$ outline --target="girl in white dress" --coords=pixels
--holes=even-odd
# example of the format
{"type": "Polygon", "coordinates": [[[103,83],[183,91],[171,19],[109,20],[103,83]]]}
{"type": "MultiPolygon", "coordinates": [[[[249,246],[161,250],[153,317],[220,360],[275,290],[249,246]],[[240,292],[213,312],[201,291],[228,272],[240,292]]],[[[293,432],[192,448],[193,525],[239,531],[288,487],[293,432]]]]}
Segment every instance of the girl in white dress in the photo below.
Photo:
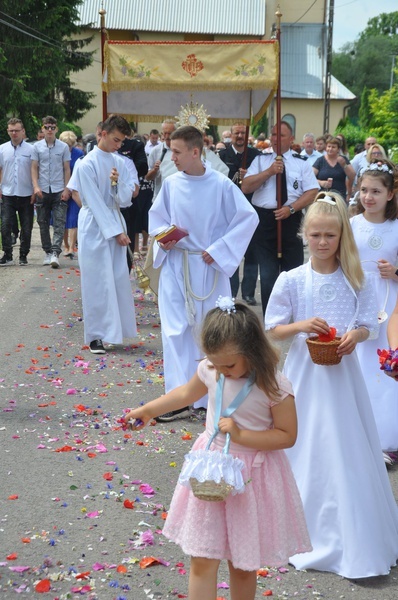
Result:
{"type": "Polygon", "coordinates": [[[309,554],[292,556],[289,561],[298,569],[313,569],[333,572],[348,578],[360,578],[388,574],[398,557],[398,511],[386,472],[370,401],[355,350],[357,344],[367,339],[369,332],[377,327],[375,300],[371,287],[364,277],[344,202],[338,194],[321,192],[305,214],[303,232],[308,242],[311,259],[307,264],[280,275],[273,289],[265,316],[266,329],[271,330],[274,338],[281,340],[294,336],[283,371],[292,383],[297,407],[299,430],[296,445],[287,452],[302,498],[313,549],[309,554]],[[328,334],[332,326],[341,339],[337,352],[342,359],[336,366],[314,365],[306,346],[306,336],[328,334]]]}
{"type": "MultiPolygon", "coordinates": [[[[359,181],[360,201],[357,207],[358,214],[351,219],[351,224],[364,271],[372,273],[373,283],[376,295],[380,326],[379,336],[375,339],[370,339],[358,347],[358,357],[368,390],[382,448],[385,453],[398,451],[398,406],[396,385],[393,379],[386,377],[379,367],[377,348],[387,348],[387,323],[396,303],[398,291],[398,206],[397,194],[398,186],[398,172],[392,163],[386,160],[371,163],[363,172],[359,181]]],[[[388,465],[396,455],[386,455],[385,459],[388,465]]]]}

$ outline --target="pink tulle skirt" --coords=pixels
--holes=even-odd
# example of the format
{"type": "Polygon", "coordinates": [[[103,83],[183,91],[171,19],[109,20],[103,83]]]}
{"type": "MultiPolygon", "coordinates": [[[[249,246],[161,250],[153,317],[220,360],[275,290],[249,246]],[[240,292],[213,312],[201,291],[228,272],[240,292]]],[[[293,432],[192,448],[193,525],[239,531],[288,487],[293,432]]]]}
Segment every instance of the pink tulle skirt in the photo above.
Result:
{"type": "MultiPolygon", "coordinates": [[[[243,476],[246,486],[244,493],[232,496],[221,502],[210,502],[197,499],[189,488],[177,484],[163,532],[166,537],[179,545],[187,555],[212,559],[226,559],[232,562],[233,567],[253,572],[263,566],[281,566],[287,564],[288,558],[294,554],[308,552],[312,549],[306,526],[302,504],[293,474],[284,451],[263,452],[244,448],[235,444],[231,444],[230,452],[244,462],[243,476]]],[[[205,431],[194,444],[192,450],[205,449],[208,439],[205,431]]],[[[212,449],[222,450],[222,439],[212,449]]]]}

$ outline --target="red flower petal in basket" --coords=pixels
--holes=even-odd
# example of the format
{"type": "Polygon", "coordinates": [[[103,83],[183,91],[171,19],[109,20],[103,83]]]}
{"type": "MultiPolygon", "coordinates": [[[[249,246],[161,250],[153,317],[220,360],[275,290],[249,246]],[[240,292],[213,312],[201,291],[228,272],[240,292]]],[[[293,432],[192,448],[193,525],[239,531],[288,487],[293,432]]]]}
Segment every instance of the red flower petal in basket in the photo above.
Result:
{"type": "Polygon", "coordinates": [[[320,334],[318,337],[319,341],[324,342],[329,342],[334,340],[336,336],[336,328],[332,327],[329,328],[329,333],[327,334],[320,334]]]}

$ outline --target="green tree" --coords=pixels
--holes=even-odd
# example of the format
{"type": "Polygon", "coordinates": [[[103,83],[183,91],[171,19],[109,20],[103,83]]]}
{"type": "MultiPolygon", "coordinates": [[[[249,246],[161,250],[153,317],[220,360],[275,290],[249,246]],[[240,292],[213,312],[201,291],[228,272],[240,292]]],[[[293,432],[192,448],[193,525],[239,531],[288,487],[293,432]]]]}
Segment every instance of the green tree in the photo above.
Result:
{"type": "Polygon", "coordinates": [[[361,127],[365,129],[369,126],[371,118],[370,112],[369,101],[369,96],[370,92],[368,88],[365,86],[361,95],[361,99],[359,111],[359,123],[361,127]]]}
{"type": "Polygon", "coordinates": [[[346,44],[341,51],[333,55],[332,68],[332,74],[356,95],[357,99],[348,112],[351,117],[358,117],[361,104],[361,96],[365,87],[369,89],[375,89],[381,94],[390,88],[392,56],[398,54],[398,12],[384,13],[368,21],[368,25],[353,44],[346,44]]]}
{"type": "Polygon", "coordinates": [[[259,120],[257,123],[252,122],[251,127],[252,135],[256,138],[260,133],[264,133],[267,137],[268,135],[268,118],[266,112],[259,120]]]}
{"type": "Polygon", "coordinates": [[[372,131],[380,143],[388,149],[398,145],[398,84],[396,84],[380,96],[376,90],[371,90],[369,97],[369,106],[371,118],[370,124],[372,131]]]}
{"type": "Polygon", "coordinates": [[[93,59],[92,52],[82,51],[92,38],[72,39],[74,35],[80,32],[77,8],[83,0],[70,0],[66,3],[62,0],[2,0],[0,14],[0,87],[2,91],[2,111],[9,116],[18,116],[23,120],[29,136],[34,136],[38,120],[50,113],[61,121],[74,121],[79,119],[93,106],[90,100],[94,95],[75,88],[70,79],[70,74],[83,69],[90,65],[93,59]]]}

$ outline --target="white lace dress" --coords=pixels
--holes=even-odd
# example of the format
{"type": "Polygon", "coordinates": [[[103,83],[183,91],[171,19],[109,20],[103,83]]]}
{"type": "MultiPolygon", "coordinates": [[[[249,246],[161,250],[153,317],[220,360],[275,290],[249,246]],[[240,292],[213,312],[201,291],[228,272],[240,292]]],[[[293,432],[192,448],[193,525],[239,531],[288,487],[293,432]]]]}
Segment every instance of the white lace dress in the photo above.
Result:
{"type": "MultiPolygon", "coordinates": [[[[305,342],[306,334],[299,334],[294,338],[285,363],[284,372],[293,385],[298,415],[298,438],[295,446],[287,451],[303,502],[308,527],[313,548],[312,552],[291,557],[290,561],[298,569],[312,569],[333,572],[348,578],[359,578],[387,574],[398,558],[398,512],[386,471],[369,398],[356,353],[344,357],[338,366],[321,366],[313,364],[305,342]]],[[[306,319],[309,303],[314,315],[322,317],[342,335],[350,325],[356,312],[356,298],[347,285],[340,267],[334,274],[323,275],[312,271],[309,264],[280,275],[273,290],[265,316],[266,329],[306,319]],[[311,270],[312,282],[308,290],[307,268],[311,270]]],[[[354,326],[365,326],[371,329],[376,326],[375,303],[371,287],[367,284],[358,295],[359,307],[354,326]]]]}
{"type": "MultiPolygon", "coordinates": [[[[378,339],[371,339],[359,345],[357,351],[360,364],[367,386],[382,448],[387,451],[393,451],[398,449],[398,391],[396,382],[391,378],[387,377],[379,368],[377,349],[388,348],[387,333],[387,327],[388,319],[381,323],[378,339]]],[[[388,221],[379,224],[369,223],[362,214],[352,218],[351,223],[364,271],[372,274],[378,310],[386,312],[389,317],[395,306],[398,293],[398,283],[390,279],[386,280],[380,277],[377,265],[378,260],[383,259],[394,265],[398,265],[398,220],[388,221]]]]}

